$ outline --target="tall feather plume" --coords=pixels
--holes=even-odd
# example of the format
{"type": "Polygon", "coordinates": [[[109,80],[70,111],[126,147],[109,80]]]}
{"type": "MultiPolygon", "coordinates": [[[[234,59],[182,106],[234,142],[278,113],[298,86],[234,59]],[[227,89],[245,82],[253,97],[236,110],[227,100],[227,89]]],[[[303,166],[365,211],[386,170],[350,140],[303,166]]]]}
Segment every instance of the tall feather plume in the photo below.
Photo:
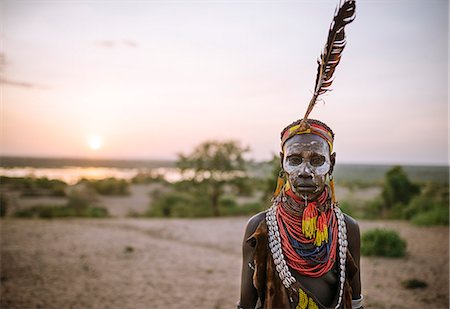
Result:
{"type": "Polygon", "coordinates": [[[342,53],[346,44],[345,32],[344,31],[345,26],[354,20],[355,16],[355,0],[346,0],[342,3],[340,2],[336,9],[336,11],[328,33],[328,38],[323,52],[318,60],[318,68],[313,96],[311,99],[302,122],[306,124],[306,120],[313,109],[316,103],[317,98],[326,92],[331,90],[330,87],[333,81],[333,74],[340,61],[342,53]]]}

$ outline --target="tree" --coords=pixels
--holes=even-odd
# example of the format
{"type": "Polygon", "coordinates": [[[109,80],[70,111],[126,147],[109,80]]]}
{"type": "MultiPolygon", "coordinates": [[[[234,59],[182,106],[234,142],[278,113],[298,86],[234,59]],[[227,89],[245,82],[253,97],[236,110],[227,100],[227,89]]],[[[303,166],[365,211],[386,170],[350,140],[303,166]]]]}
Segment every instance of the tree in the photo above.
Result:
{"type": "Polygon", "coordinates": [[[382,198],[384,206],[384,212],[392,209],[396,204],[407,205],[414,196],[421,192],[419,186],[411,182],[404,171],[401,166],[395,166],[386,173],[385,178],[382,194],[382,198]]]}
{"type": "Polygon", "coordinates": [[[245,168],[246,166],[246,161],[243,156],[250,149],[247,147],[243,147],[236,141],[206,141],[196,147],[193,152],[187,155],[180,154],[177,163],[177,167],[180,168],[184,178],[188,178],[190,183],[195,185],[190,188],[200,191],[197,193],[207,195],[209,199],[212,210],[214,216],[220,216],[219,204],[219,200],[227,187],[242,185],[242,181],[236,181],[236,179],[242,180],[246,178],[245,168]]]}

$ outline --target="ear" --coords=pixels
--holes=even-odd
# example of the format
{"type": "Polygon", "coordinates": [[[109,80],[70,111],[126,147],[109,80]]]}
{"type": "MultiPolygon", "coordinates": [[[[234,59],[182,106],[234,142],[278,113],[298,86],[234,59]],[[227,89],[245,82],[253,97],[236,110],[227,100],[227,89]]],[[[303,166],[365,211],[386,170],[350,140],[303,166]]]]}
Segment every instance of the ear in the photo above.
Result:
{"type": "Polygon", "coordinates": [[[336,154],[335,152],[331,154],[330,157],[330,162],[331,164],[329,172],[330,176],[332,174],[334,169],[336,158],[336,154]]]}
{"type": "Polygon", "coordinates": [[[283,163],[284,159],[284,155],[283,152],[280,152],[280,166],[282,170],[284,170],[283,163]]]}

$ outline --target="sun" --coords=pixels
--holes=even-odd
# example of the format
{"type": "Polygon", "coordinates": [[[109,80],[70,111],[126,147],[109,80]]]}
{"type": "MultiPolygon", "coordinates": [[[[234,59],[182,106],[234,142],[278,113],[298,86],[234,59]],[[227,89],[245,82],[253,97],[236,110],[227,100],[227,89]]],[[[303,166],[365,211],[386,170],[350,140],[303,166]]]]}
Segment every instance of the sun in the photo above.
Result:
{"type": "Polygon", "coordinates": [[[93,150],[98,150],[102,147],[103,143],[102,138],[98,135],[93,135],[88,138],[88,143],[89,147],[93,150]]]}

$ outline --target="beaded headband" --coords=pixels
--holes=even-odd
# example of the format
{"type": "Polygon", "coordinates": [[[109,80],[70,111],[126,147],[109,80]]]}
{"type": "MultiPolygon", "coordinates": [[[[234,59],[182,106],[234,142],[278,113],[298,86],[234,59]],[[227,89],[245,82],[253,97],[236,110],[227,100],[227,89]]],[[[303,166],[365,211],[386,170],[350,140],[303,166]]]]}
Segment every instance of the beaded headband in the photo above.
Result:
{"type": "Polygon", "coordinates": [[[330,153],[332,153],[333,147],[333,137],[332,133],[323,126],[315,123],[310,123],[306,126],[302,125],[305,123],[301,123],[290,127],[285,130],[281,138],[281,146],[282,150],[286,141],[292,137],[296,135],[309,134],[313,134],[318,136],[325,140],[329,144],[330,153]]]}

